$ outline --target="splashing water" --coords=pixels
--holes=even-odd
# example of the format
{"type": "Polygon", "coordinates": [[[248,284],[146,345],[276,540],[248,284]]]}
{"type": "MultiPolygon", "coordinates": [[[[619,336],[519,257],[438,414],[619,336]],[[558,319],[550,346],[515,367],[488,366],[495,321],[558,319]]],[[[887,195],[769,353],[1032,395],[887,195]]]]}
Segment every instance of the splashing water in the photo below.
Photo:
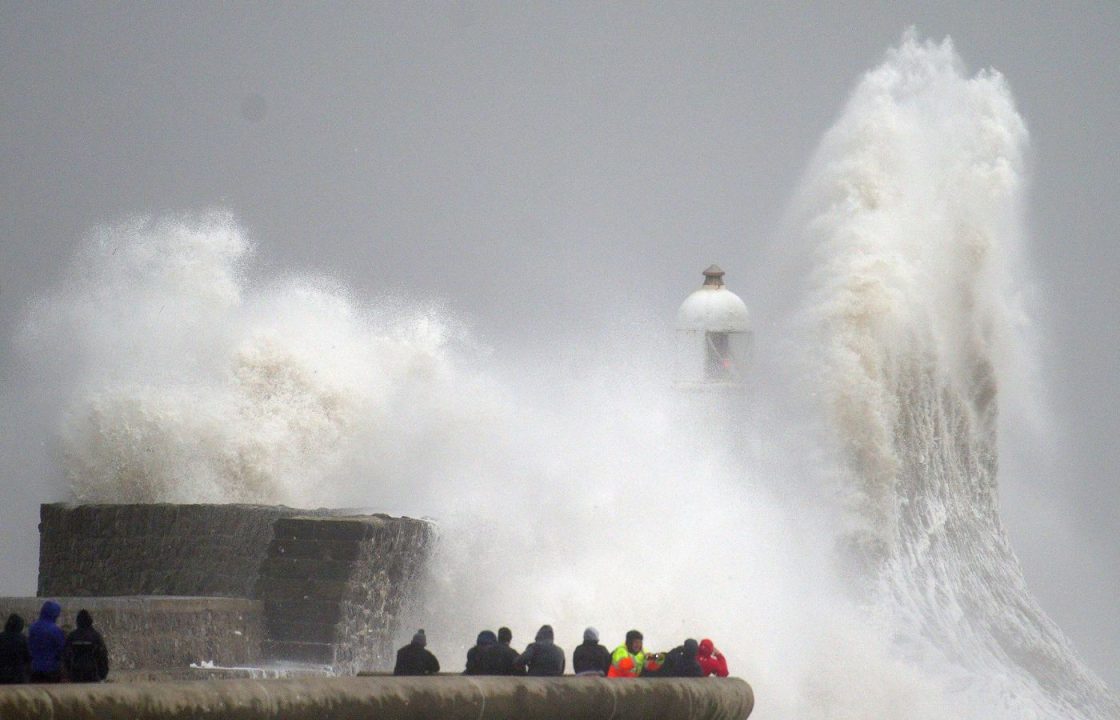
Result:
{"type": "MultiPolygon", "coordinates": [[[[71,388],[62,431],[65,469],[75,499],[82,501],[151,502],[280,502],[301,505],[334,500],[341,472],[358,456],[375,456],[381,473],[400,472],[409,460],[400,454],[415,436],[434,440],[447,429],[487,413],[473,379],[460,377],[447,356],[448,330],[434,309],[386,315],[362,311],[326,282],[297,277],[249,288],[242,273],[251,247],[228,214],[214,213],[197,218],[132,221],[93,233],[82,246],[63,291],[38,305],[21,339],[43,356],[64,358],[58,380],[71,388]]],[[[415,475],[422,473],[424,462],[414,462],[415,475]]]]}
{"type": "Polygon", "coordinates": [[[999,519],[997,489],[997,392],[1001,379],[1011,376],[1009,357],[1020,312],[1015,306],[1015,279],[1026,130],[1003,79],[993,72],[966,78],[950,42],[921,44],[911,33],[859,86],[840,120],[825,138],[799,200],[815,250],[815,268],[807,318],[819,330],[820,386],[845,474],[845,552],[858,566],[868,599],[889,614],[899,641],[923,665],[937,666],[948,686],[997,717],[1116,717],[1120,706],[1103,684],[1080,664],[1067,641],[1030,596],[999,519]]]}
{"type": "Polygon", "coordinates": [[[1026,130],[999,75],[965,76],[950,44],[921,43],[911,34],[862,82],[819,151],[794,206],[805,224],[813,265],[803,318],[813,330],[798,349],[819,384],[811,394],[836,453],[806,470],[790,460],[821,439],[772,408],[761,407],[747,443],[725,442],[708,420],[693,417],[669,388],[667,353],[628,336],[623,363],[598,347],[580,377],[544,361],[502,373],[446,312],[387,301],[363,306],[327,280],[302,278],[252,279],[249,242],[228,214],[132,221],[94,232],[83,245],[63,289],[37,304],[21,338],[66,390],[62,429],[65,471],[75,498],[82,501],[265,502],[354,506],[437,517],[443,541],[417,618],[450,671],[480,628],[508,624],[521,644],[547,621],[570,652],[588,625],[596,625],[608,646],[639,625],[650,648],[669,648],[688,636],[711,635],[758,692],[757,717],[842,718],[1116,718],[1117,700],[1077,660],[1067,642],[1031,599],[999,521],[996,486],[997,392],[1018,322],[1013,283],[1026,130]],[[838,475],[843,489],[840,509],[807,489],[838,475]],[[836,546],[846,559],[843,582],[834,582],[836,546]]]}

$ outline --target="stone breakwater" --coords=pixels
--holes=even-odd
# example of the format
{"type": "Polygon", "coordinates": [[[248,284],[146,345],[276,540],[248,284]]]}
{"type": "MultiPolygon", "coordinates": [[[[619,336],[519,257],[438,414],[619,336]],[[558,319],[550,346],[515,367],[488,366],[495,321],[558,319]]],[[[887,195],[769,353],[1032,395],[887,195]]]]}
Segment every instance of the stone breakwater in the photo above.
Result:
{"type": "Polygon", "coordinates": [[[568,720],[575,718],[621,720],[746,720],[754,706],[753,689],[743,679],[689,679],[609,680],[601,678],[516,678],[439,676],[426,678],[371,677],[147,683],[83,685],[26,685],[0,688],[0,718],[7,720],[40,720],[44,718],[67,718],[77,720],[261,720],[272,717],[288,720],[321,720],[369,718],[388,720],[568,720]]]}
{"type": "Polygon", "coordinates": [[[241,505],[103,504],[83,505],[52,503],[40,507],[40,554],[37,595],[41,597],[60,596],[191,596],[252,598],[277,520],[297,516],[328,518],[345,512],[328,510],[303,510],[279,506],[241,505]]]}
{"type": "MultiPolygon", "coordinates": [[[[38,596],[70,599],[64,608],[88,606],[107,641],[113,667],[149,671],[182,672],[190,661],[247,664],[294,662],[325,666],[341,674],[391,667],[400,618],[417,593],[435,538],[434,526],[422,520],[327,509],[306,510],[256,505],[92,505],[42,504],[38,596]],[[149,647],[153,633],[170,649],[162,653],[149,647]],[[214,624],[211,617],[223,619],[212,633],[198,630],[214,624]],[[146,603],[133,598],[162,597],[146,603]],[[85,598],[106,598],[96,605],[85,598]]],[[[25,601],[0,604],[0,610],[19,609],[28,621],[37,617],[37,606],[25,601]]]]}

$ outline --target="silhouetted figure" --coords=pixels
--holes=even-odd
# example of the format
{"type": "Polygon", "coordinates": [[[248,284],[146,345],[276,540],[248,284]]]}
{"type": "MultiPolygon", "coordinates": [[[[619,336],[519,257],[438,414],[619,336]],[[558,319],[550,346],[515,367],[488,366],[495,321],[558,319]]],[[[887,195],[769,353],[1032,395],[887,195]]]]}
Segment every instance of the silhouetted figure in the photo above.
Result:
{"type": "Polygon", "coordinates": [[[660,677],[703,677],[704,673],[698,661],[698,644],[696,640],[689,638],[682,645],[675,648],[667,654],[661,670],[660,677]]]}
{"type": "Polygon", "coordinates": [[[424,630],[420,629],[413,637],[411,643],[399,649],[397,653],[394,675],[403,676],[418,676],[435,674],[439,672],[440,668],[439,662],[433,654],[426,649],[426,636],[424,630]]]}
{"type": "Polygon", "coordinates": [[[515,666],[515,661],[520,653],[511,647],[512,633],[508,627],[501,627],[498,631],[498,644],[487,650],[488,667],[492,668],[494,675],[523,675],[524,670],[515,666]]]}
{"type": "Polygon", "coordinates": [[[554,633],[552,627],[546,624],[539,629],[533,642],[526,649],[514,662],[514,668],[525,668],[528,675],[533,676],[558,676],[563,674],[566,663],[563,650],[554,644],[554,633]]]}
{"type": "Polygon", "coordinates": [[[491,630],[484,630],[479,633],[476,640],[476,645],[468,650],[464,675],[484,675],[495,674],[491,670],[487,655],[488,651],[498,645],[497,636],[491,630]]]}
{"type": "Polygon", "coordinates": [[[698,661],[705,677],[713,674],[719,677],[727,677],[729,673],[725,656],[716,648],[711,640],[706,638],[701,640],[698,646],[698,661]]]}
{"type": "Polygon", "coordinates": [[[4,630],[0,635],[0,684],[15,684],[27,682],[29,677],[31,657],[29,652],[27,639],[23,633],[25,623],[20,615],[13,613],[7,619],[4,630]]]}
{"type": "Polygon", "coordinates": [[[77,629],[71,632],[66,639],[62,657],[63,666],[67,677],[72,683],[99,682],[106,679],[109,668],[107,649],[101,636],[93,626],[93,621],[89,612],[82,608],[76,618],[77,629]]]}
{"type": "Polygon", "coordinates": [[[62,680],[61,658],[65,643],[65,635],[56,623],[61,611],[59,603],[48,600],[42,606],[39,619],[29,627],[28,644],[31,657],[31,683],[56,683],[62,680]]]}
{"type": "Polygon", "coordinates": [[[587,627],[583,635],[583,643],[576,648],[573,653],[573,671],[578,675],[593,675],[604,676],[610,668],[611,662],[610,652],[604,646],[600,644],[598,631],[593,627],[587,627]]]}

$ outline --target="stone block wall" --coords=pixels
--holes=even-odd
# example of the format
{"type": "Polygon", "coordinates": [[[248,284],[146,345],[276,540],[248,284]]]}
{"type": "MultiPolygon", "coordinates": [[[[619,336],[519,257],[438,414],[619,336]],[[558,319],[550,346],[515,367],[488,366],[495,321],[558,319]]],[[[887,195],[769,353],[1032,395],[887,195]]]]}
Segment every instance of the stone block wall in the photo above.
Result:
{"type": "Polygon", "coordinates": [[[157,595],[251,597],[259,568],[273,533],[273,524],[279,518],[308,512],[280,506],[135,504],[103,505],[43,504],[41,508],[38,596],[101,596],[157,595]]]}
{"type": "MultiPolygon", "coordinates": [[[[182,640],[199,659],[219,662],[291,661],[328,666],[341,673],[391,668],[392,644],[403,607],[415,593],[433,541],[433,526],[423,521],[379,515],[357,515],[341,510],[299,510],[280,506],[139,504],[131,505],[84,505],[48,504],[41,506],[39,596],[90,599],[105,597],[118,601],[161,602],[171,615],[156,622],[133,613],[128,620],[138,627],[155,626],[172,647],[182,640]],[[250,635],[255,649],[220,648],[207,657],[197,648],[210,637],[201,628],[209,615],[192,616],[166,604],[173,598],[148,596],[180,596],[205,601],[221,598],[260,599],[254,610],[257,624],[250,635]]],[[[147,659],[133,661],[121,656],[126,666],[146,669],[147,659]]],[[[242,641],[223,636],[236,647],[242,641]]]]}
{"type": "MultiPolygon", "coordinates": [[[[74,629],[77,612],[83,608],[91,612],[95,627],[103,636],[109,652],[111,681],[115,675],[139,670],[152,671],[187,671],[191,663],[209,662],[223,666],[244,666],[259,663],[263,632],[262,606],[258,601],[240,598],[121,597],[53,597],[64,609],[58,623],[66,630],[74,629]]],[[[12,612],[20,614],[29,625],[37,619],[44,598],[0,598],[0,614],[4,619],[12,612]]]]}
{"type": "Polygon", "coordinates": [[[255,593],[263,602],[266,621],[265,657],[329,665],[341,673],[391,668],[392,644],[402,609],[416,589],[433,540],[432,526],[422,521],[380,515],[330,518],[281,518],[274,525],[274,536],[260,571],[255,593]]]}

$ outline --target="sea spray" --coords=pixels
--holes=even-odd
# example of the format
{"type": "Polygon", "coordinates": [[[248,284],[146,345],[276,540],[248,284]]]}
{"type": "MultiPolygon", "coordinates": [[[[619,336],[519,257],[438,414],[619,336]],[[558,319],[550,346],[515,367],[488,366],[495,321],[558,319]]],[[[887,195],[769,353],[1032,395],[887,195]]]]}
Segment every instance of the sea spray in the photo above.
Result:
{"type": "Polygon", "coordinates": [[[912,32],[860,83],[841,118],[824,139],[796,205],[805,219],[815,264],[805,318],[818,329],[811,358],[844,478],[842,493],[846,521],[840,542],[842,553],[854,562],[867,605],[888,616],[899,651],[979,712],[1001,717],[1115,717],[1120,708],[1099,679],[1081,665],[1067,642],[1029,594],[999,518],[997,486],[998,396],[1001,376],[1009,375],[1017,319],[1015,261],[1020,253],[1023,167],[1028,134],[1002,78],[993,71],[967,77],[950,42],[919,42],[912,32]]]}
{"type": "Polygon", "coordinates": [[[226,212],[160,219],[139,218],[97,229],[81,244],[64,285],[37,305],[24,331],[24,344],[45,355],[64,358],[53,381],[67,389],[62,428],[64,467],[75,500],[130,502],[279,502],[300,505],[337,503],[341,485],[364,484],[369,502],[387,502],[401,487],[421,485],[426,454],[438,454],[438,446],[408,458],[421,436],[427,444],[448,426],[481,427],[489,408],[470,378],[460,378],[449,359],[452,334],[441,313],[421,306],[389,316],[360,306],[327,280],[305,277],[249,278],[246,273],[252,245],[226,212]]]}
{"type": "Polygon", "coordinates": [[[325,280],[298,276],[268,277],[255,270],[245,232],[225,213],[157,219],[141,218],[96,230],[82,243],[68,277],[39,304],[27,325],[24,347],[65,361],[44,383],[61,388],[64,465],[74,500],[111,502],[257,502],[354,507],[435,518],[442,539],[420,621],[450,668],[479,628],[508,623],[522,641],[544,622],[552,622],[569,651],[589,624],[597,624],[610,644],[637,624],[654,648],[667,649],[691,635],[712,635],[745,676],[792,704],[809,634],[799,623],[829,613],[812,577],[823,577],[823,558],[808,519],[798,517],[721,442],[727,433],[681,415],[671,381],[670,342],[646,342],[618,327],[605,334],[624,340],[611,349],[570,340],[587,361],[575,377],[568,366],[537,357],[500,369],[449,313],[404,302],[360,302],[325,280]]]}

